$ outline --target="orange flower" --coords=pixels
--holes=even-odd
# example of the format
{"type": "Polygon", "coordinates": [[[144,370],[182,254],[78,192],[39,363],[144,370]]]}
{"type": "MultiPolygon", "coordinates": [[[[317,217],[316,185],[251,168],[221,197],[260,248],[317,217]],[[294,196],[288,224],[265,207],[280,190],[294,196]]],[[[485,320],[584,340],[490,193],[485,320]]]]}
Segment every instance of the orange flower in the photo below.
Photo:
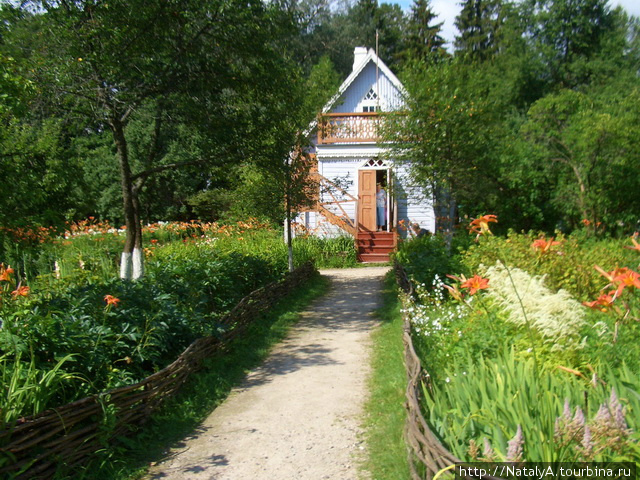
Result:
{"type": "Polygon", "coordinates": [[[11,281],[10,275],[14,273],[14,268],[13,270],[10,266],[4,267],[4,264],[0,264],[0,281],[4,281],[9,282],[11,281]]]}
{"type": "Polygon", "coordinates": [[[481,277],[475,274],[473,277],[467,280],[461,284],[461,288],[469,288],[469,295],[474,295],[478,290],[485,289],[489,288],[489,280],[481,277]]]}
{"type": "Polygon", "coordinates": [[[463,301],[463,297],[461,293],[456,285],[452,286],[443,283],[443,287],[447,289],[452,297],[456,300],[459,301],[463,301]]]}
{"type": "Polygon", "coordinates": [[[491,234],[489,227],[489,223],[497,223],[498,221],[496,215],[485,215],[475,219],[470,223],[469,228],[471,232],[475,232],[479,235],[484,234],[491,234]]]}
{"type": "Polygon", "coordinates": [[[115,297],[111,295],[105,295],[104,300],[108,306],[110,305],[117,306],[120,301],[120,299],[115,297]]]}
{"type": "Polygon", "coordinates": [[[555,241],[552,236],[548,241],[544,238],[540,238],[536,240],[532,243],[531,248],[539,249],[542,254],[550,250],[551,246],[560,245],[560,241],[555,241]]]}
{"type": "Polygon", "coordinates": [[[635,250],[640,252],[640,243],[638,243],[636,239],[638,235],[637,231],[630,239],[633,244],[633,246],[625,246],[625,248],[635,250]]]}
{"type": "Polygon", "coordinates": [[[30,287],[26,286],[18,286],[15,290],[11,292],[11,294],[15,300],[16,298],[20,296],[25,296],[29,295],[30,287]]]}
{"type": "Polygon", "coordinates": [[[617,296],[621,293],[625,287],[635,287],[640,289],[640,275],[634,271],[626,268],[623,268],[614,278],[614,282],[618,283],[617,296]]]}
{"type": "Polygon", "coordinates": [[[593,309],[600,310],[603,312],[606,312],[608,308],[612,305],[616,297],[614,292],[610,292],[610,294],[602,294],[600,296],[597,300],[590,302],[583,302],[583,305],[593,309]],[[613,297],[611,294],[614,294],[613,297]]]}
{"type": "Polygon", "coordinates": [[[607,272],[597,265],[595,265],[594,268],[611,283],[615,283],[615,278],[619,276],[624,274],[629,269],[625,268],[618,268],[610,272],[607,272]]]}

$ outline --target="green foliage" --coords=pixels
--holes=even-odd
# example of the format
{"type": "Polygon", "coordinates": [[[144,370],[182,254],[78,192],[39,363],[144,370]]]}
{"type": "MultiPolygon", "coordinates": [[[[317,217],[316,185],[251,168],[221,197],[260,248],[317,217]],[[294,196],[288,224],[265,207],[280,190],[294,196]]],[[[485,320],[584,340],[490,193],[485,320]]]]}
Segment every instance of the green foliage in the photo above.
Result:
{"type": "Polygon", "coordinates": [[[456,19],[455,24],[459,33],[455,38],[456,55],[465,57],[466,61],[484,61],[494,56],[499,45],[500,31],[504,18],[502,0],[466,0],[462,3],[462,8],[459,15],[456,19]]]}
{"type": "Polygon", "coordinates": [[[498,203],[500,185],[495,170],[495,161],[502,132],[498,119],[502,99],[491,96],[495,79],[488,75],[485,69],[476,67],[472,68],[458,58],[434,64],[416,62],[408,66],[404,73],[403,81],[407,91],[406,101],[408,110],[406,116],[390,116],[385,129],[385,139],[391,141],[402,137],[403,143],[394,142],[393,156],[399,161],[408,163],[413,178],[428,196],[433,196],[436,210],[436,217],[444,217],[443,209],[448,209],[452,195],[458,205],[462,205],[462,213],[474,214],[484,207],[498,203]]]}
{"type": "Polygon", "coordinates": [[[444,47],[445,41],[440,34],[444,22],[434,23],[437,16],[433,13],[429,0],[414,0],[409,17],[407,25],[407,34],[403,54],[407,59],[415,61],[436,62],[443,58],[446,54],[444,47]]]}
{"type": "Polygon", "coordinates": [[[547,96],[535,103],[528,112],[529,118],[520,131],[530,146],[528,163],[533,171],[538,170],[548,184],[554,186],[551,202],[558,210],[563,212],[564,219],[575,228],[582,219],[613,225],[621,221],[631,229],[636,227],[638,206],[635,196],[629,196],[628,192],[637,190],[640,186],[636,184],[637,178],[630,173],[639,169],[640,159],[630,147],[640,134],[640,118],[637,113],[622,106],[638,97],[640,89],[629,86],[632,90],[606,95],[601,93],[589,95],[570,90],[564,90],[556,94],[547,96]]]}
{"type": "Polygon", "coordinates": [[[638,253],[631,242],[600,238],[581,232],[567,237],[560,235],[554,241],[531,234],[510,234],[505,238],[486,235],[459,256],[461,268],[467,275],[480,273],[488,277],[488,284],[473,294],[469,291],[471,281],[447,286],[436,276],[428,287],[417,284],[413,298],[404,298],[404,312],[411,319],[413,343],[431,379],[425,394],[425,410],[431,426],[456,456],[471,461],[505,461],[521,459],[528,461],[638,461],[638,437],[635,425],[640,404],[640,380],[637,376],[639,351],[636,339],[640,331],[636,318],[640,308],[640,297],[632,284],[617,292],[612,304],[593,302],[594,310],[581,305],[575,300],[594,300],[602,292],[611,292],[619,283],[593,269],[594,263],[602,264],[605,273],[620,267],[638,268],[638,253]],[[445,296],[447,290],[456,301],[445,296]]]}
{"type": "Polygon", "coordinates": [[[404,267],[416,283],[430,285],[434,277],[437,276],[444,278],[446,274],[457,270],[455,260],[451,255],[447,249],[444,240],[439,236],[422,236],[422,237],[406,240],[400,244],[394,258],[398,262],[404,267]]]}
{"type": "MultiPolygon", "coordinates": [[[[68,388],[59,394],[53,387],[45,398],[54,403],[63,403],[85,395],[136,382],[173,361],[182,350],[197,337],[219,333],[218,319],[246,295],[257,288],[280,278],[284,272],[284,258],[219,251],[210,245],[180,242],[156,249],[149,267],[148,277],[141,281],[124,283],[112,277],[107,280],[90,274],[66,276],[63,280],[52,281],[48,290],[32,293],[28,297],[14,300],[3,298],[0,334],[0,348],[4,356],[5,381],[9,381],[13,372],[25,382],[21,389],[37,388],[30,383],[53,382],[57,377],[80,379],[73,388],[68,388]],[[105,304],[107,294],[119,299],[114,305],[105,304]]],[[[21,411],[20,415],[34,412],[21,411]]],[[[44,400],[37,405],[45,406],[44,400]]]]}
{"type": "Polygon", "coordinates": [[[318,268],[337,268],[354,267],[358,265],[357,254],[354,243],[353,238],[349,236],[343,236],[335,238],[322,238],[311,236],[303,238],[296,238],[293,242],[293,246],[296,258],[298,262],[313,261],[318,268]]]}
{"type": "Polygon", "coordinates": [[[612,270],[618,267],[636,268],[638,263],[637,253],[624,248],[625,244],[631,245],[628,240],[585,238],[580,232],[567,236],[559,234],[554,238],[561,244],[553,246],[546,252],[534,249],[531,244],[540,236],[532,232],[527,234],[518,234],[511,232],[505,237],[492,236],[486,237],[463,253],[463,263],[467,268],[469,273],[476,273],[481,264],[488,266],[500,261],[509,266],[517,266],[532,275],[545,276],[545,284],[553,290],[564,289],[572,294],[580,301],[586,301],[597,297],[602,285],[603,278],[593,267],[598,264],[603,268],[612,270]]]}
{"type": "Polygon", "coordinates": [[[1,391],[0,402],[2,406],[0,410],[0,428],[4,429],[15,424],[19,417],[26,415],[34,415],[65,398],[64,389],[73,389],[80,378],[63,370],[64,364],[73,359],[70,354],[57,361],[53,368],[39,369],[33,357],[30,362],[23,362],[19,352],[15,359],[10,359],[8,354],[0,356],[0,383],[3,387],[1,391]]]}
{"type": "Polygon", "coordinates": [[[438,436],[444,439],[455,455],[472,461],[482,457],[487,460],[502,461],[515,461],[519,459],[511,453],[507,441],[513,441],[520,426],[523,436],[521,459],[546,462],[563,461],[567,462],[591,460],[606,461],[637,461],[632,444],[638,441],[637,435],[628,430],[626,424],[601,424],[598,414],[602,404],[611,415],[616,415],[617,407],[610,398],[612,390],[616,392],[627,413],[628,426],[635,431],[638,417],[634,414],[640,406],[638,392],[639,378],[628,369],[624,369],[617,378],[607,377],[611,384],[593,387],[564,372],[543,370],[537,371],[532,359],[519,360],[517,352],[507,348],[495,358],[474,360],[470,355],[455,360],[453,366],[446,370],[446,381],[434,385],[434,392],[425,394],[428,419],[438,436]],[[584,435],[585,418],[593,433],[593,457],[584,451],[582,441],[584,435]],[[575,438],[565,440],[557,432],[557,420],[567,422],[565,434],[570,427],[575,428],[575,438]],[[584,417],[581,424],[573,414],[573,406],[580,410],[584,417]],[[489,445],[493,452],[486,450],[480,456],[485,439],[490,439],[489,445]],[[610,442],[616,442],[614,448],[598,449],[610,442]],[[571,410],[563,416],[565,401],[571,410]]]}
{"type": "Polygon", "coordinates": [[[403,432],[407,415],[404,407],[406,383],[406,372],[404,367],[402,335],[403,323],[395,280],[390,272],[385,279],[383,294],[383,307],[376,312],[382,323],[372,334],[373,346],[371,363],[373,371],[369,381],[371,393],[366,405],[367,416],[365,418],[368,459],[365,463],[367,471],[371,473],[372,478],[391,480],[406,480],[409,476],[409,471],[403,432]]]}

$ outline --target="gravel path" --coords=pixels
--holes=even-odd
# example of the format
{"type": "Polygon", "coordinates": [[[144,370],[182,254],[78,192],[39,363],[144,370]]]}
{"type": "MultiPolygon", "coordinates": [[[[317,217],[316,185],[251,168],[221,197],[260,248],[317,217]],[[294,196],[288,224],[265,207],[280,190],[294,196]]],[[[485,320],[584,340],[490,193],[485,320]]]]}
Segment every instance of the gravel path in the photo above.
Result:
{"type": "Polygon", "coordinates": [[[275,348],[262,366],[250,373],[242,384],[234,390],[226,401],[214,411],[198,429],[170,452],[165,460],[152,468],[146,480],[168,479],[201,480],[317,480],[321,479],[352,480],[367,478],[366,472],[358,472],[359,463],[365,453],[361,427],[369,372],[370,333],[377,323],[370,313],[379,307],[381,282],[387,267],[372,267],[321,271],[333,281],[330,292],[310,306],[285,340],[275,348]]]}

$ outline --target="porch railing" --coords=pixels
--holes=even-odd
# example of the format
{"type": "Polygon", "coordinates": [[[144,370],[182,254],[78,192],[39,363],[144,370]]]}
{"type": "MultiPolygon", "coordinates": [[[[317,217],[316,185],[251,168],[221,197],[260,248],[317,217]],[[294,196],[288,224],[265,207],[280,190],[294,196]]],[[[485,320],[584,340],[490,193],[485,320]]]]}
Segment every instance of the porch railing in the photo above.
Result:
{"type": "Polygon", "coordinates": [[[318,173],[313,173],[314,181],[317,181],[320,192],[320,196],[316,205],[316,210],[325,217],[328,221],[355,236],[357,231],[357,222],[358,202],[357,198],[352,195],[335,183],[318,173]],[[343,205],[349,203],[354,203],[354,218],[350,217],[343,205]]]}
{"type": "Polygon", "coordinates": [[[318,144],[344,143],[375,142],[380,139],[379,128],[381,120],[381,116],[376,112],[370,112],[366,113],[331,113],[320,115],[318,123],[318,144]]]}

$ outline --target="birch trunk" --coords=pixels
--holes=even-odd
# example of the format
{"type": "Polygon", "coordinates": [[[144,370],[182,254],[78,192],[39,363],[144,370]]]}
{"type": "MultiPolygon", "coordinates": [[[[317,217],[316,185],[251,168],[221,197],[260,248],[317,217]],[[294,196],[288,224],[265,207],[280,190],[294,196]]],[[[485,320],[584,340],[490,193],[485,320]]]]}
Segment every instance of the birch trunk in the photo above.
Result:
{"type": "Polygon", "coordinates": [[[137,197],[137,191],[134,187],[128,156],[128,148],[123,123],[117,118],[112,118],[110,124],[116,148],[120,168],[126,233],[124,248],[121,257],[120,278],[128,280],[134,280],[143,276],[144,270],[144,261],[142,249],[142,241],[139,211],[139,203],[137,197]]]}

